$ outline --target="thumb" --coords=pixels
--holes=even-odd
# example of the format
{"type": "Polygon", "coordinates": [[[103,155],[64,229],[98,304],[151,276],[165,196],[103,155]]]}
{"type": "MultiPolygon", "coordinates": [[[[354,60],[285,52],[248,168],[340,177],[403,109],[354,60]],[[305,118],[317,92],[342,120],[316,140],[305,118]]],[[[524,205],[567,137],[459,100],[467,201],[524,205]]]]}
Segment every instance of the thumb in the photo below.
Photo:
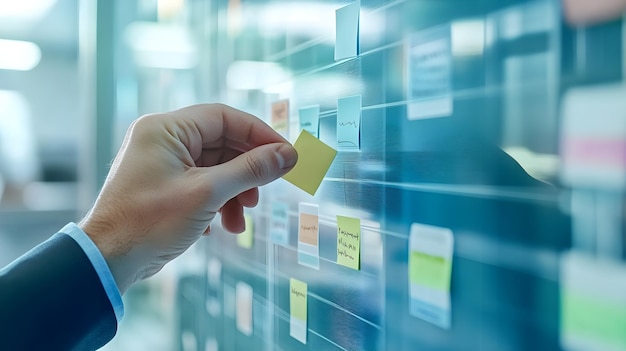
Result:
{"type": "Polygon", "coordinates": [[[245,191],[268,183],[277,179],[288,172],[296,163],[298,156],[296,150],[290,145],[286,143],[274,143],[260,146],[248,151],[229,161],[206,169],[212,191],[211,205],[216,205],[220,207],[230,199],[245,191]]]}

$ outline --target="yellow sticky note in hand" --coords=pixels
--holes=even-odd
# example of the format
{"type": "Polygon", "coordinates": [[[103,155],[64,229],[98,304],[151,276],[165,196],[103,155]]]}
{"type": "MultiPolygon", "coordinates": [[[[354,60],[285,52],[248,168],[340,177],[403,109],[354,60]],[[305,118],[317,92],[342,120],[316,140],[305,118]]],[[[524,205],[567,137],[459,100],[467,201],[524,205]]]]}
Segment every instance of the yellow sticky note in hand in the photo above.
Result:
{"type": "Polygon", "coordinates": [[[292,170],[282,177],[286,180],[312,195],[315,194],[334,159],[337,153],[337,151],[327,145],[309,133],[303,130],[296,141],[294,147],[298,154],[298,161],[292,170]]]}

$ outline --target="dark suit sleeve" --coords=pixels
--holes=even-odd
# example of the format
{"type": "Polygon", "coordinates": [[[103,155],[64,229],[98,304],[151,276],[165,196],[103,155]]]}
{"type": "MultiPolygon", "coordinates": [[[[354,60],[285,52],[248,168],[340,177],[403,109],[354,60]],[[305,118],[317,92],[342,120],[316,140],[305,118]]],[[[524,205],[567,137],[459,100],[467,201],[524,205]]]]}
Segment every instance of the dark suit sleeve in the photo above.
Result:
{"type": "Polygon", "coordinates": [[[95,350],[111,340],[116,333],[117,321],[114,310],[97,273],[86,255],[74,239],[64,234],[57,234],[0,271],[0,350],[95,350]]]}

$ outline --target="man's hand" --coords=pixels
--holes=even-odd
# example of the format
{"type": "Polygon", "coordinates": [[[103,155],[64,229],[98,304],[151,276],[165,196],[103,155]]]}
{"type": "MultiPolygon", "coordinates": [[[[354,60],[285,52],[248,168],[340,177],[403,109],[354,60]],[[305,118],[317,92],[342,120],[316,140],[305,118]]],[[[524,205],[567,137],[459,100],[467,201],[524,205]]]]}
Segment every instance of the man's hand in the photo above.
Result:
{"type": "Polygon", "coordinates": [[[107,261],[122,293],[133,283],[156,273],[168,262],[182,253],[204,233],[208,233],[211,221],[217,212],[221,213],[223,228],[233,232],[242,232],[244,228],[243,207],[254,207],[258,201],[258,187],[274,180],[288,172],[296,163],[297,153],[287,141],[256,117],[223,105],[197,105],[168,113],[149,115],[139,118],[129,129],[95,205],[79,225],[91,238],[98,247],[107,261]]]}
{"type": "Polygon", "coordinates": [[[626,10],[626,0],[563,0],[563,7],[565,16],[568,22],[573,25],[588,25],[598,23],[618,18],[622,16],[626,10]]]}

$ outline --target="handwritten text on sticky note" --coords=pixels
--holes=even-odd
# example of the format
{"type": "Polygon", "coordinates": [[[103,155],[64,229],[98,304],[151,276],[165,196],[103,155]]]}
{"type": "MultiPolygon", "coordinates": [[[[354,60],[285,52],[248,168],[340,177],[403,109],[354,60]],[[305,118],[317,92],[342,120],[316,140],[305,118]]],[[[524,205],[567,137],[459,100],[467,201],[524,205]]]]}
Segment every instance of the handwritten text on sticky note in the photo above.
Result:
{"type": "Polygon", "coordinates": [[[299,206],[299,219],[298,242],[298,263],[315,269],[319,269],[319,228],[318,205],[314,204],[300,203],[299,206]]]}
{"type": "Polygon", "coordinates": [[[314,196],[336,155],[337,151],[328,146],[306,131],[303,130],[294,145],[298,155],[298,160],[294,168],[288,173],[283,178],[293,184],[314,196]]]}
{"type": "Polygon", "coordinates": [[[306,344],[307,340],[307,284],[297,279],[291,278],[290,281],[290,335],[304,344],[306,344]]]}
{"type": "Polygon", "coordinates": [[[319,105],[314,105],[316,106],[312,106],[299,109],[299,118],[300,128],[312,134],[314,137],[319,138],[319,117],[320,109],[319,105]]]}
{"type": "Polygon", "coordinates": [[[360,219],[341,216],[337,216],[337,263],[356,270],[360,269],[360,248],[361,228],[360,219]]]}
{"type": "Polygon", "coordinates": [[[337,122],[337,146],[339,151],[358,151],[360,147],[361,109],[361,95],[357,95],[338,99],[337,122]]]}

